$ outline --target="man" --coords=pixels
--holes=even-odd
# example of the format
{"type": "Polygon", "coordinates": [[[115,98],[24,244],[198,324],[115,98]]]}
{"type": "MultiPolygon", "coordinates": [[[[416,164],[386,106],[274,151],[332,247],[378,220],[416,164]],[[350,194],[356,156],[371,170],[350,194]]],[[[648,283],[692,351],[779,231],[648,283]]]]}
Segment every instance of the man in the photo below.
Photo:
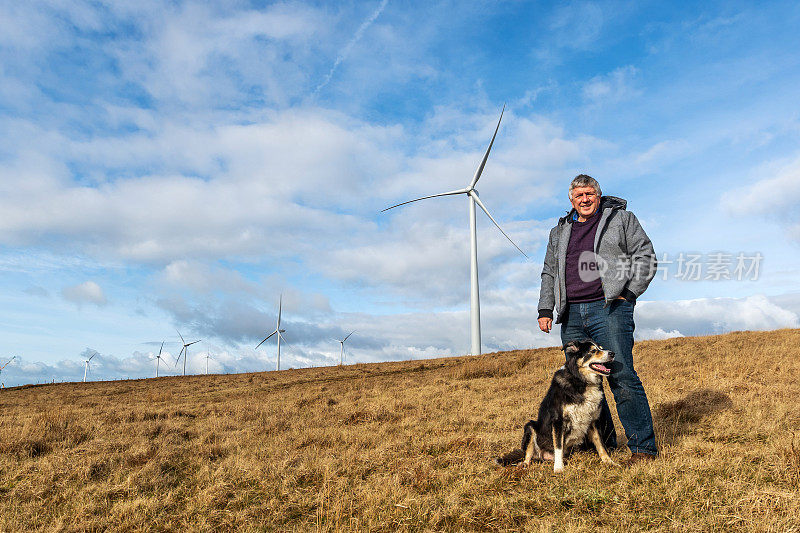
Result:
{"type": "MultiPolygon", "coordinates": [[[[626,201],[612,196],[603,196],[598,182],[588,175],[582,174],[573,179],[569,189],[569,196],[573,209],[551,230],[542,272],[538,322],[541,330],[549,334],[552,327],[554,307],[557,312],[557,323],[561,324],[562,346],[572,340],[591,339],[603,347],[615,353],[615,367],[608,380],[632,455],[627,464],[656,458],[657,451],[650,408],[643,386],[634,369],[632,356],[634,324],[633,316],[636,299],[644,292],[656,273],[655,253],[651,242],[634,214],[626,210],[626,201]]],[[[603,399],[598,427],[607,449],[616,449],[616,435],[607,402],[603,399]]]]}

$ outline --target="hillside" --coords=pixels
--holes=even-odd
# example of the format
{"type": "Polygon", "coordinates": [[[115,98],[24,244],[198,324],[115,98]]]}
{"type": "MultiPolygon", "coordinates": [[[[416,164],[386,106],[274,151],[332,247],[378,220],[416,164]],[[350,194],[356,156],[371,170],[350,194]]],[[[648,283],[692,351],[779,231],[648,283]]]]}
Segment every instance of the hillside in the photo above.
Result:
{"type": "MultiPolygon", "coordinates": [[[[495,468],[489,458],[519,444],[521,425],[533,414],[562,356],[557,349],[523,350],[481,356],[235,375],[172,377],[134,381],[44,385],[0,391],[0,530],[220,529],[259,530],[551,530],[576,531],[604,529],[787,531],[800,529],[800,330],[786,330],[642,342],[635,347],[636,362],[651,401],[662,458],[627,470],[605,466],[592,454],[578,453],[568,461],[564,475],[554,475],[550,465],[536,465],[527,470],[495,468]]],[[[628,451],[615,453],[616,460],[624,460],[628,451]]]]}

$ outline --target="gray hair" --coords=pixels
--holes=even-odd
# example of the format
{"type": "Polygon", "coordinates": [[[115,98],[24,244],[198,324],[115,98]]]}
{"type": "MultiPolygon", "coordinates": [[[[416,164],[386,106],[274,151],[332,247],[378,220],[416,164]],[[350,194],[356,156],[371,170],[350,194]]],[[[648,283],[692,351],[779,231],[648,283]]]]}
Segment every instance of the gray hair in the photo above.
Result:
{"type": "Polygon", "coordinates": [[[583,187],[593,187],[598,197],[602,196],[602,192],[599,183],[595,179],[588,175],[584,174],[580,174],[573,179],[570,185],[568,193],[569,198],[572,199],[572,190],[576,188],[583,187]]]}

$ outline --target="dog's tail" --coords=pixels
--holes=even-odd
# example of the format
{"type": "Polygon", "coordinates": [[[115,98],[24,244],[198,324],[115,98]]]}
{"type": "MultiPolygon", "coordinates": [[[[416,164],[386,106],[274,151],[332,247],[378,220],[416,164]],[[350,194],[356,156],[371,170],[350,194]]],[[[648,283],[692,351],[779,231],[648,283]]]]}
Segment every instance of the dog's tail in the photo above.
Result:
{"type": "Polygon", "coordinates": [[[531,438],[535,438],[535,433],[536,421],[531,420],[525,424],[521,448],[513,450],[502,456],[495,457],[495,462],[500,466],[508,466],[522,463],[525,457],[525,451],[530,442],[531,438]]]}
{"type": "Polygon", "coordinates": [[[494,458],[495,463],[500,466],[509,466],[521,463],[524,459],[524,452],[520,449],[515,449],[502,456],[498,456],[494,458]]]}

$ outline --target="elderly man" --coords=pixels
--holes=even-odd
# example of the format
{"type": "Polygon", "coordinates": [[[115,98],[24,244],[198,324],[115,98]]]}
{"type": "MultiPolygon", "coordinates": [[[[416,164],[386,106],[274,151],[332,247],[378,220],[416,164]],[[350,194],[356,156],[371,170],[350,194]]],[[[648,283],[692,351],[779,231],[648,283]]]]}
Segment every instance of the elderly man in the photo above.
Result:
{"type": "MultiPolygon", "coordinates": [[[[626,210],[626,201],[612,196],[603,196],[598,182],[589,176],[582,174],[573,179],[569,189],[569,196],[573,209],[551,230],[542,273],[538,323],[541,330],[549,334],[552,327],[554,307],[557,312],[557,323],[561,324],[562,346],[570,341],[589,338],[615,353],[615,367],[608,380],[632,455],[627,464],[656,458],[657,451],[651,413],[644,388],[634,369],[632,354],[634,325],[634,308],[637,298],[645,291],[656,272],[655,253],[651,242],[634,214],[626,210]]],[[[616,448],[616,436],[608,405],[603,398],[598,426],[607,448],[616,448]]]]}

